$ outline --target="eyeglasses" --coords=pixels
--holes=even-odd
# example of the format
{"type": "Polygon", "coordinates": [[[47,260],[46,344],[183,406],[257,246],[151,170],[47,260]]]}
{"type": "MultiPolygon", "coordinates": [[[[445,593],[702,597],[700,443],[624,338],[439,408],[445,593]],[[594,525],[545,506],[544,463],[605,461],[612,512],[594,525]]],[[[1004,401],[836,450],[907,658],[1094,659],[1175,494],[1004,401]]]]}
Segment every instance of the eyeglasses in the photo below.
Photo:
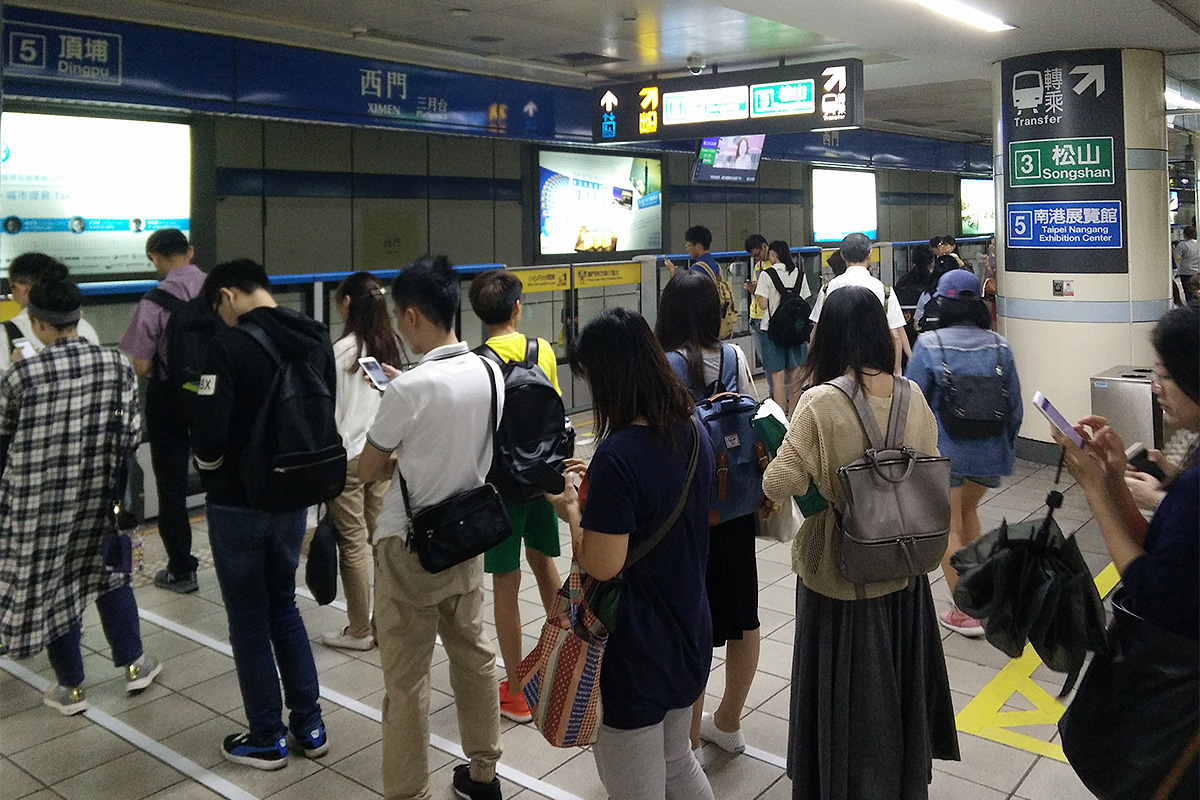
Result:
{"type": "Polygon", "coordinates": [[[1160,389],[1162,389],[1166,383],[1173,383],[1173,378],[1168,373],[1158,368],[1154,368],[1152,375],[1152,385],[1160,389]]]}

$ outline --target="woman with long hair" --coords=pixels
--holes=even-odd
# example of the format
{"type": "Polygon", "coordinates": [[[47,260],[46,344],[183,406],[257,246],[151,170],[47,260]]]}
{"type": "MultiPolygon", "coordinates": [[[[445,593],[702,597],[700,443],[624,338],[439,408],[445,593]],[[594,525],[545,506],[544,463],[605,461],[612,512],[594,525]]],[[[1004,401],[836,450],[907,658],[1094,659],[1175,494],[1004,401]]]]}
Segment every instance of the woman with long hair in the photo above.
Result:
{"type": "MultiPolygon", "coordinates": [[[[847,506],[836,471],[861,457],[869,444],[851,399],[827,382],[845,375],[864,396],[881,430],[887,430],[893,391],[901,377],[893,377],[895,350],[885,313],[876,293],[864,287],[844,287],[827,296],[807,361],[813,386],[801,397],[779,451],[764,473],[763,492],[777,503],[806,494],[813,483],[830,507],[805,519],[792,548],[793,570],[797,573],[796,626],[789,727],[788,770],[795,800],[855,800],[860,798],[927,799],[932,759],[959,759],[953,708],[943,653],[927,576],[857,585],[844,579],[837,565],[839,541],[835,514],[847,506]]],[[[933,414],[916,387],[912,386],[902,444],[921,453],[937,453],[937,426],[933,414]]]]}
{"type": "Polygon", "coordinates": [[[620,601],[601,666],[600,687],[604,714],[593,749],[600,778],[611,800],[638,800],[669,795],[680,800],[711,800],[713,792],[689,744],[692,707],[704,690],[712,657],[712,627],[705,592],[705,567],[708,556],[708,516],[715,462],[706,435],[692,419],[693,403],[646,322],[638,313],[619,307],[604,310],[582,329],[574,349],[573,368],[590,386],[599,445],[586,470],[581,461],[569,461],[565,493],[550,498],[558,514],[570,527],[574,558],[588,575],[603,581],[622,573],[620,601]],[[667,523],[681,498],[685,498],[681,513],[662,538],[643,557],[625,568],[627,555],[667,523]],[[573,477],[586,472],[586,504],[581,502],[573,477]],[[694,451],[698,455],[689,484],[688,468],[694,451]]]}
{"type": "Polygon", "coordinates": [[[335,525],[340,570],[347,608],[348,624],[342,631],[323,635],[321,641],[325,646],[355,650],[368,650],[375,646],[371,613],[371,591],[368,579],[368,543],[391,480],[363,482],[358,479],[357,459],[365,445],[367,431],[379,408],[381,393],[366,379],[358,358],[373,357],[383,364],[398,368],[402,362],[402,345],[392,327],[381,282],[367,271],[352,273],[339,285],[335,294],[335,308],[345,327],[343,335],[333,346],[338,375],[336,394],[335,417],[348,457],[346,486],[342,494],[328,503],[328,511],[335,525]]]}
{"type": "MultiPolygon", "coordinates": [[[[693,749],[699,748],[701,739],[715,743],[727,752],[742,753],[746,745],[739,721],[757,668],[760,648],[754,514],[750,514],[711,525],[706,585],[713,630],[712,647],[726,647],[724,695],[715,713],[703,712],[704,694],[694,708],[691,738],[693,749]]],[[[712,282],[696,272],[679,273],[667,283],[660,300],[656,333],[675,372],[684,380],[693,398],[698,400],[726,391],[758,397],[744,352],[736,345],[717,341],[720,321],[719,297],[712,282]]]]}
{"type": "MultiPolygon", "coordinates": [[[[980,295],[979,279],[969,270],[953,269],[942,277],[936,289],[940,313],[939,328],[919,336],[905,375],[920,387],[929,405],[938,410],[939,448],[941,455],[951,459],[951,521],[948,546],[941,565],[952,598],[958,579],[958,572],[949,564],[950,556],[981,536],[981,525],[976,508],[989,488],[999,488],[1003,477],[1011,474],[1016,458],[1015,448],[1023,417],[1023,402],[1013,354],[1007,340],[990,330],[991,316],[980,295]],[[965,436],[951,432],[945,423],[950,382],[959,377],[985,377],[999,376],[1004,395],[1005,422],[1002,431],[986,436],[965,436]]],[[[952,600],[951,607],[937,617],[944,627],[971,638],[985,634],[980,621],[960,611],[952,600]]]]}
{"type": "Polygon", "coordinates": [[[762,332],[762,363],[772,389],[772,397],[780,407],[790,413],[800,395],[800,372],[807,355],[808,347],[807,343],[792,347],[783,347],[775,343],[768,334],[772,314],[780,305],[783,299],[770,274],[774,273],[785,288],[792,289],[799,283],[801,296],[806,297],[812,295],[804,276],[793,260],[787,241],[777,240],[768,244],[768,255],[772,265],[760,274],[755,293],[756,298],[764,313],[760,328],[762,332]]]}

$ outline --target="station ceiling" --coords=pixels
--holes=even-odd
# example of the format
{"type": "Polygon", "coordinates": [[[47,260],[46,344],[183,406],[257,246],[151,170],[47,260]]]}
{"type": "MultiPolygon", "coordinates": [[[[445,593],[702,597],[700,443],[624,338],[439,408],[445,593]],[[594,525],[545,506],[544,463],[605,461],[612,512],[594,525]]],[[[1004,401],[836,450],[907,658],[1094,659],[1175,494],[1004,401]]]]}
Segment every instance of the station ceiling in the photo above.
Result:
{"type": "Polygon", "coordinates": [[[989,34],[934,12],[912,0],[724,0],[721,4],[692,0],[258,0],[45,0],[20,5],[250,38],[396,61],[578,87],[645,76],[686,74],[689,56],[722,71],[856,56],[864,61],[868,127],[971,141],[992,139],[991,64],[1004,58],[1043,51],[1100,47],[1142,48],[1165,52],[1168,74],[1200,92],[1200,0],[965,0],[1017,28],[989,34]]]}

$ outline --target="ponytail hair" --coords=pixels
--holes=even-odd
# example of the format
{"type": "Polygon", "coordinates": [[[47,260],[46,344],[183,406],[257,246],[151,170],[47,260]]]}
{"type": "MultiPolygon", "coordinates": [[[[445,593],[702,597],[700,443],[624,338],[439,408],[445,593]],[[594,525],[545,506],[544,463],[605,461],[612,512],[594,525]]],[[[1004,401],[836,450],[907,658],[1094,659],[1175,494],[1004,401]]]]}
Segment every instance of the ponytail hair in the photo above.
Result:
{"type": "Polygon", "coordinates": [[[401,365],[401,344],[391,325],[382,283],[370,272],[360,271],[350,275],[338,286],[335,296],[338,303],[349,297],[349,304],[344,336],[354,336],[357,344],[357,354],[354,362],[346,371],[353,373],[359,369],[356,359],[368,356],[376,358],[380,362],[397,366],[401,365]]]}

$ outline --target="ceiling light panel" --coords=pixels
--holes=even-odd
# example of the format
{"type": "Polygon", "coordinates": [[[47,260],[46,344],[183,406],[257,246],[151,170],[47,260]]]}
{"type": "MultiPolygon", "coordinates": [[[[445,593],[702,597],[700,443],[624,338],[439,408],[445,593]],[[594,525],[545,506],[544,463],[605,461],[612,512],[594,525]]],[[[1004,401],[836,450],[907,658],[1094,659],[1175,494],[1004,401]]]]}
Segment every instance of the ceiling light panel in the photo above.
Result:
{"type": "Polygon", "coordinates": [[[973,8],[957,0],[914,0],[919,4],[961,22],[988,32],[997,32],[1012,30],[1016,27],[986,13],[973,8]]]}

